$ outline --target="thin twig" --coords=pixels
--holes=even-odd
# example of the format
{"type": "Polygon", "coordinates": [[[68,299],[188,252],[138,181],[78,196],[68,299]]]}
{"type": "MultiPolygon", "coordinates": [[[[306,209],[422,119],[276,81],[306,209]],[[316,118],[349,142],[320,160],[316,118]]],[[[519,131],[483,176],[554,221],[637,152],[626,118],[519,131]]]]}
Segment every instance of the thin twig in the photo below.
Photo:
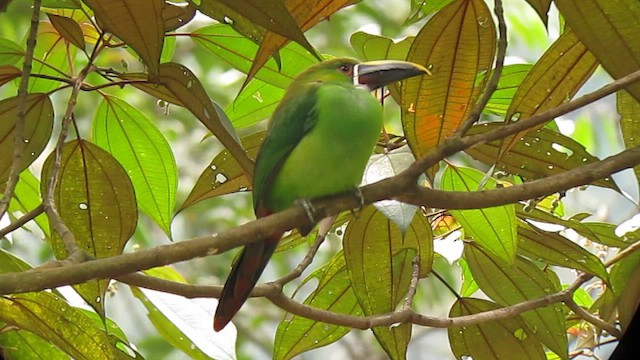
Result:
{"type": "Polygon", "coordinates": [[[606,331],[611,335],[619,339],[622,337],[622,332],[610,324],[597,317],[585,310],[575,303],[575,301],[571,298],[567,298],[564,302],[566,306],[570,309],[578,316],[582,319],[606,331]]]}
{"type": "Polygon", "coordinates": [[[4,228],[0,230],[0,238],[2,238],[8,234],[21,227],[30,221],[34,219],[39,215],[43,213],[44,209],[43,205],[41,204],[32,210],[26,213],[15,221],[10,224],[4,228]]]}
{"type": "Polygon", "coordinates": [[[412,262],[412,274],[410,283],[405,300],[403,306],[403,310],[407,310],[411,309],[414,297],[416,293],[420,272],[420,260],[419,256],[415,256],[412,262]]]}
{"type": "Polygon", "coordinates": [[[25,54],[21,76],[21,81],[18,91],[17,118],[15,128],[13,157],[9,174],[2,198],[0,200],[0,218],[3,217],[14,194],[15,188],[19,179],[19,175],[21,171],[23,155],[26,145],[24,135],[26,112],[26,102],[28,89],[29,79],[32,69],[32,64],[38,29],[41,0],[34,0],[29,33],[27,40],[27,49],[25,54]]]}
{"type": "Polygon", "coordinates": [[[495,3],[494,11],[498,20],[499,37],[498,37],[496,61],[495,68],[490,78],[485,87],[483,94],[465,120],[459,127],[454,134],[454,136],[464,136],[473,125],[479,120],[482,110],[485,108],[496,89],[501,75],[504,64],[504,59],[506,55],[507,43],[507,34],[506,25],[503,12],[502,0],[496,0],[495,3]]]}

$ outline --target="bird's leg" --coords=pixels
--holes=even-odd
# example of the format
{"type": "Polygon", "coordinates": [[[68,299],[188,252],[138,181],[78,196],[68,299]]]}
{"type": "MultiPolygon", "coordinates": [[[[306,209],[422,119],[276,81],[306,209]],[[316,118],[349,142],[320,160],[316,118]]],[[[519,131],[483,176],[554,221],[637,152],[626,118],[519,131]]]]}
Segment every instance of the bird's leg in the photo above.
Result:
{"type": "Polygon", "coordinates": [[[360,204],[359,211],[360,209],[361,211],[365,204],[365,200],[361,190],[359,187],[355,187],[352,191],[354,195],[357,199],[359,202],[359,206],[360,204]]]}
{"type": "Polygon", "coordinates": [[[299,199],[294,202],[294,203],[303,207],[309,220],[311,224],[315,224],[316,223],[314,215],[315,211],[315,209],[309,199],[299,199]]]}

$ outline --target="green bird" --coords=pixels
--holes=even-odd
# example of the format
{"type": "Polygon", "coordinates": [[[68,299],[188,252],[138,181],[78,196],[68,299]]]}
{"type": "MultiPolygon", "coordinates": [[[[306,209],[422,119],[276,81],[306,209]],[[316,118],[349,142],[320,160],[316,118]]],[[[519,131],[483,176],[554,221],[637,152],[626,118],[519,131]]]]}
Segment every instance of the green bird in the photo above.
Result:
{"type": "MultiPolygon", "coordinates": [[[[413,63],[397,61],[380,61],[361,63],[355,59],[341,58],[323,62],[309,68],[294,79],[272,116],[267,133],[256,160],[253,179],[253,203],[256,216],[260,218],[291,207],[296,201],[302,201],[357,189],[369,158],[379,137],[383,124],[382,111],[379,101],[372,95],[371,91],[405,78],[429,73],[424,67],[413,63]]],[[[246,245],[238,260],[234,265],[226,282],[215,313],[214,328],[217,332],[225,327],[249,296],[283,234],[279,232],[267,236],[264,240],[246,245]]],[[[311,227],[298,230],[305,235],[311,231],[311,227]]]]}

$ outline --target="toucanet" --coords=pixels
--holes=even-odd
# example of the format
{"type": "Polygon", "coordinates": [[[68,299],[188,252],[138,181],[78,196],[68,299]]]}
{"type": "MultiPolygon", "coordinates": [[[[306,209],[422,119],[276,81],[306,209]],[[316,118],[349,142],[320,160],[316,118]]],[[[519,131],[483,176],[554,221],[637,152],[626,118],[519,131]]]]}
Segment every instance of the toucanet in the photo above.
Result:
{"type": "MultiPolygon", "coordinates": [[[[369,158],[379,137],[383,124],[381,105],[371,92],[386,85],[411,77],[428,73],[424,67],[413,63],[398,61],[378,61],[362,63],[354,59],[342,58],[322,62],[309,68],[294,79],[271,118],[266,136],[256,159],[253,180],[253,201],[255,213],[258,218],[289,208],[298,200],[307,200],[357,189],[369,158]]],[[[246,245],[233,267],[224,287],[214,318],[214,329],[218,331],[225,327],[249,296],[283,234],[279,232],[269,235],[263,240],[246,245]]],[[[298,229],[305,235],[311,228],[298,229]]]]}

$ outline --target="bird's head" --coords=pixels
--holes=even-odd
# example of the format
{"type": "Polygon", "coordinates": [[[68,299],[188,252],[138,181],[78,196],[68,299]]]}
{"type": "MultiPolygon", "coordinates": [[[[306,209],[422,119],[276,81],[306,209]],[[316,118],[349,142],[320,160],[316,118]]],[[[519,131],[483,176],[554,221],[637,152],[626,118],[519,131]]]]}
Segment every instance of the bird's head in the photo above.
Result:
{"type": "Polygon", "coordinates": [[[341,82],[348,81],[357,86],[365,88],[370,91],[377,89],[394,82],[418,75],[431,74],[424,66],[409,62],[386,60],[363,62],[350,58],[339,58],[322,62],[310,68],[300,75],[300,79],[323,82],[341,82]]]}

